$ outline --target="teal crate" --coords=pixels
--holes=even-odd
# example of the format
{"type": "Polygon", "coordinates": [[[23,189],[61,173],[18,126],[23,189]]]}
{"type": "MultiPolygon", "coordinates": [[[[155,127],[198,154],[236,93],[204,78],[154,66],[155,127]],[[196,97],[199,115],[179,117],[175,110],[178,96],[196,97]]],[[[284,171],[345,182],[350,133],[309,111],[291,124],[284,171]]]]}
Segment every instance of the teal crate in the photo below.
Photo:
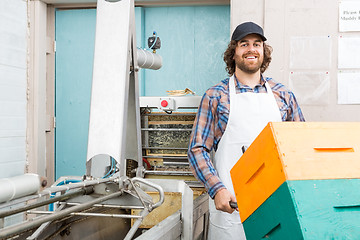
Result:
{"type": "Polygon", "coordinates": [[[337,239],[360,239],[360,179],[332,179],[330,180],[306,180],[286,181],[243,223],[247,240],[264,239],[285,240],[291,240],[304,239],[308,240],[337,239]]]}

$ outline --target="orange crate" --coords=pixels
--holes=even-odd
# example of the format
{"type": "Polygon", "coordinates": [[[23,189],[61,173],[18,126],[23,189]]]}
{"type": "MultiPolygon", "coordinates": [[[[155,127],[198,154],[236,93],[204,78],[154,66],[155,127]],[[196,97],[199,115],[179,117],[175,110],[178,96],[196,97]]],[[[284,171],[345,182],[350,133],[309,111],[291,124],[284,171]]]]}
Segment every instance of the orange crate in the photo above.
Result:
{"type": "Polygon", "coordinates": [[[271,194],[275,192],[282,183],[287,180],[303,180],[355,178],[360,178],[360,123],[284,122],[279,123],[269,123],[263,130],[230,171],[242,221],[246,220],[271,194]]]}

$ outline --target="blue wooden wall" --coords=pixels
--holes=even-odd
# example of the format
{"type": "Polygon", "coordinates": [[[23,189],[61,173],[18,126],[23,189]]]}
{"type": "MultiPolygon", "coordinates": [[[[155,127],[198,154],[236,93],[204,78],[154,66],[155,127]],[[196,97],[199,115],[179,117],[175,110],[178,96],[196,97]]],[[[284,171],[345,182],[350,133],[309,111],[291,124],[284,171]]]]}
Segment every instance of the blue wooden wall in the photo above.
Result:
{"type": "Polygon", "coordinates": [[[166,95],[166,90],[176,90],[189,88],[196,92],[198,95],[202,95],[206,89],[222,80],[226,75],[222,55],[227,46],[229,39],[229,6],[200,6],[196,7],[176,7],[148,8],[145,12],[145,19],[144,34],[146,39],[155,30],[161,38],[162,43],[162,47],[158,52],[163,58],[163,68],[157,71],[145,70],[145,80],[142,85],[143,89],[143,95],[148,96],[161,96],[166,95]]]}
{"type": "Polygon", "coordinates": [[[56,118],[55,139],[55,174],[56,178],[65,175],[81,175],[85,174],[85,169],[89,120],[92,71],[94,48],[95,33],[96,9],[85,9],[83,10],[76,10],[56,11],[56,49],[55,98],[55,114],[56,118]]]}
{"type": "MultiPolygon", "coordinates": [[[[222,55],[228,44],[230,33],[230,6],[192,6],[190,7],[159,7],[135,8],[136,20],[137,47],[147,48],[147,39],[155,30],[161,39],[162,45],[161,49],[156,52],[163,57],[163,67],[159,70],[141,70],[139,75],[140,85],[140,96],[166,96],[166,90],[173,90],[189,88],[201,96],[207,88],[219,82],[226,77],[225,66],[222,59],[222,55]]],[[[87,145],[89,110],[92,74],[96,13],[96,9],[82,9],[78,10],[56,10],[56,17],[56,95],[56,106],[55,113],[56,117],[55,148],[55,168],[56,178],[65,175],[83,175],[85,171],[87,145]]]]}

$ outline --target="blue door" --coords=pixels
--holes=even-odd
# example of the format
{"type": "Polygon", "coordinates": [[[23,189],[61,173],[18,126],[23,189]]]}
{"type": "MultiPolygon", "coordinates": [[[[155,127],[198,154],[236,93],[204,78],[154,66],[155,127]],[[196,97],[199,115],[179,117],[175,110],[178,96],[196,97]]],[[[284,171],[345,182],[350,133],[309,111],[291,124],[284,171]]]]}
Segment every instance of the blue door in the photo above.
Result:
{"type": "Polygon", "coordinates": [[[73,175],[80,176],[85,173],[85,168],[87,148],[88,125],[90,108],[90,100],[94,46],[96,11],[95,9],[85,9],[81,10],[60,10],[56,11],[56,62],[55,85],[55,114],[56,118],[55,139],[55,178],[65,175],[73,175]]]}
{"type": "MultiPolygon", "coordinates": [[[[166,96],[166,90],[181,90],[189,88],[201,96],[207,88],[219,82],[226,77],[225,65],[222,59],[222,55],[226,48],[229,40],[230,10],[229,6],[193,6],[191,7],[171,7],[137,8],[135,12],[136,16],[137,43],[138,47],[146,48],[147,39],[155,31],[161,39],[161,49],[156,52],[163,57],[163,67],[159,70],[142,70],[139,75],[141,96],[166,96]]],[[[77,10],[56,10],[56,17],[55,36],[56,40],[55,111],[56,120],[55,141],[55,170],[56,178],[66,175],[81,175],[85,174],[91,87],[96,15],[96,9],[81,9],[77,10]]]]}

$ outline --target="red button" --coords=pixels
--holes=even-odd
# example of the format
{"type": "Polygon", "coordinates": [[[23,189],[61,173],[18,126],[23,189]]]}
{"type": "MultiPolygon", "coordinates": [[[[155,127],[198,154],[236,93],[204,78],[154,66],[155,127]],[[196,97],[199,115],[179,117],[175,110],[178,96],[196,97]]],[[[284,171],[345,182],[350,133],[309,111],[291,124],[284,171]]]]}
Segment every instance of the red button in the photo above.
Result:
{"type": "Polygon", "coordinates": [[[168,102],[166,100],[162,100],[161,103],[162,108],[163,107],[167,107],[168,106],[168,102]]]}

